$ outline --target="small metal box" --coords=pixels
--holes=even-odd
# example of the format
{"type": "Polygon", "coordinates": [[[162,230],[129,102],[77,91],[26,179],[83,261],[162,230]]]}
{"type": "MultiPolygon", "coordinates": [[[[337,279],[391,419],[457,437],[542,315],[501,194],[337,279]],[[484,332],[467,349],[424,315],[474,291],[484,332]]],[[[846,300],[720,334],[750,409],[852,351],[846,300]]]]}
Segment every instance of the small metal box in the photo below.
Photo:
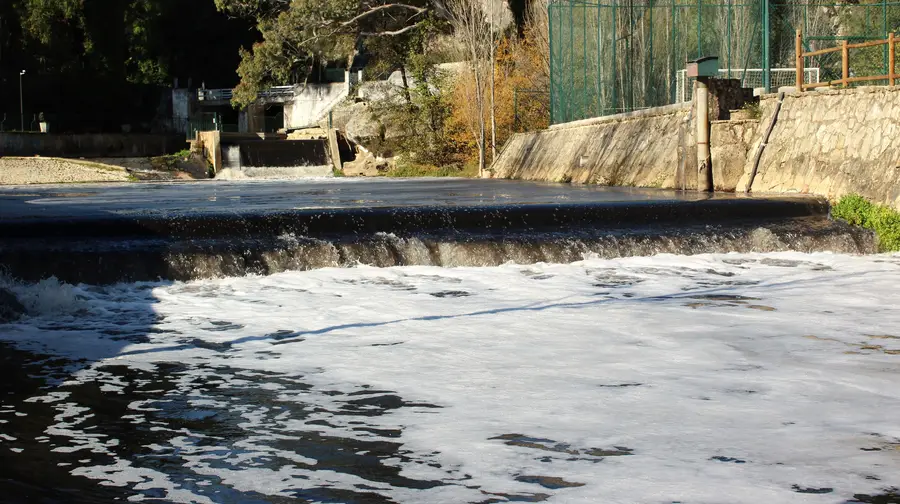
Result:
{"type": "Polygon", "coordinates": [[[718,74],[719,66],[718,57],[714,56],[707,56],[688,62],[687,64],[686,71],[687,77],[716,77],[718,74]]]}

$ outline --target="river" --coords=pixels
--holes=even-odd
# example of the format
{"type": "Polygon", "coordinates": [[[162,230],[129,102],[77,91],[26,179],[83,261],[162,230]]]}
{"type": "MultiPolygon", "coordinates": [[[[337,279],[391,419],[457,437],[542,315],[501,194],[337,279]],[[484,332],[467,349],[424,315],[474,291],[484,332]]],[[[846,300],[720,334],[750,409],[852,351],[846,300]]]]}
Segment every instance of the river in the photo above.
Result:
{"type": "Polygon", "coordinates": [[[328,268],[247,276],[102,285],[3,281],[30,310],[26,318],[0,327],[0,490],[3,502],[227,502],[470,503],[503,502],[627,503],[896,502],[900,478],[900,309],[900,256],[781,252],[603,258],[589,254],[571,263],[502,264],[488,267],[419,266],[328,268]]]}

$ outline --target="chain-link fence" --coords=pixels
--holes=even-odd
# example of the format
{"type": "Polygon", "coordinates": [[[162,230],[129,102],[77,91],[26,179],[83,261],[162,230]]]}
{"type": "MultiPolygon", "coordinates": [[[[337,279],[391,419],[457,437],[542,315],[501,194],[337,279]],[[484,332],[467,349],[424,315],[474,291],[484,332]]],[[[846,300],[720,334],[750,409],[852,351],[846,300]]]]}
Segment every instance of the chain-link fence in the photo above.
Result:
{"type": "MultiPolygon", "coordinates": [[[[797,28],[803,28],[805,46],[809,50],[830,46],[843,39],[860,40],[883,39],[892,31],[900,31],[900,1],[883,0],[780,2],[760,0],[552,0],[548,8],[549,19],[551,76],[550,92],[551,123],[558,123],[679,102],[688,98],[690,82],[678,76],[688,60],[711,55],[719,56],[722,77],[741,79],[744,86],[774,89],[781,85],[779,68],[794,68],[794,35],[797,28]]],[[[807,62],[807,82],[830,79],[834,72],[840,73],[840,62],[831,54],[807,62]]],[[[886,49],[874,48],[859,56],[855,64],[863,74],[872,66],[887,67],[886,49]]]]}

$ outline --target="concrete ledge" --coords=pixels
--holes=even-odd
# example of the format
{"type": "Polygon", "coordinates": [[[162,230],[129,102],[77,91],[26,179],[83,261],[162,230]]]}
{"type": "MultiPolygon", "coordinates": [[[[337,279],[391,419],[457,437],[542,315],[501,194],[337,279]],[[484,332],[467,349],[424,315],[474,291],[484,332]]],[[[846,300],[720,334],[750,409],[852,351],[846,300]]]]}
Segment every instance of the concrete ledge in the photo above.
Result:
{"type": "Polygon", "coordinates": [[[636,119],[652,117],[677,113],[684,110],[689,110],[692,106],[691,102],[682,103],[633,111],[629,112],[599,117],[570,122],[551,125],[547,130],[555,130],[595,125],[610,122],[618,122],[631,119],[636,119]]]}

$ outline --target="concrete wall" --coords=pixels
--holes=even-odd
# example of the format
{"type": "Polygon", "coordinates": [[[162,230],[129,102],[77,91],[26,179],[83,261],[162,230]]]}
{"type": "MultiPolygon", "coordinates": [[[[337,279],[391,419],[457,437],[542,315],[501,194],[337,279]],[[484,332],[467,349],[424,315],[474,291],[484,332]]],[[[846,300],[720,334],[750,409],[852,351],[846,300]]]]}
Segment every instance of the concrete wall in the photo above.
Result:
{"type": "MultiPolygon", "coordinates": [[[[894,87],[869,87],[788,94],[760,161],[758,172],[750,189],[756,193],[809,193],[834,198],[850,193],[858,193],[878,202],[900,208],[900,86],[894,87]]],[[[645,111],[559,125],[544,131],[513,135],[493,166],[495,177],[665,188],[696,187],[696,158],[690,109],[670,106],[645,111]]],[[[778,95],[773,94],[761,97],[761,118],[712,121],[710,137],[713,178],[716,190],[744,192],[748,187],[757,149],[774,113],[778,95]]]]}
{"type": "Polygon", "coordinates": [[[712,122],[710,130],[711,167],[713,174],[714,189],[718,191],[735,191],[744,172],[747,159],[753,156],[756,152],[752,148],[760,132],[759,127],[759,120],[729,120],[712,122]]]}
{"type": "MultiPolygon", "coordinates": [[[[808,192],[834,198],[850,193],[858,193],[874,200],[900,209],[900,88],[896,87],[869,87],[846,90],[833,90],[787,95],[769,141],[762,155],[758,172],[751,188],[753,192],[808,192]]],[[[761,101],[762,113],[759,130],[767,128],[775,109],[776,95],[768,95],[761,101]]],[[[738,189],[743,191],[749,182],[753,159],[759,141],[758,137],[752,145],[738,189]]]]}
{"type": "Polygon", "coordinates": [[[188,143],[183,135],[129,134],[62,134],[14,133],[0,133],[0,156],[88,157],[98,158],[107,157],[147,157],[171,154],[187,148],[188,143]]]}
{"type": "Polygon", "coordinates": [[[294,99],[284,104],[285,125],[286,129],[296,129],[316,126],[319,121],[332,109],[348,96],[349,89],[348,82],[342,83],[318,84],[308,84],[300,91],[296,93],[294,99]]]}
{"type": "Polygon", "coordinates": [[[695,156],[690,155],[694,143],[690,117],[690,104],[679,104],[650,110],[569,123],[538,132],[516,134],[506,144],[492,167],[495,177],[531,180],[559,181],[608,185],[668,188],[696,187],[695,156]]]}
{"type": "Polygon", "coordinates": [[[218,173],[223,169],[221,142],[221,133],[218,131],[206,131],[197,133],[202,146],[204,155],[207,160],[214,168],[214,173],[218,173]]]}

